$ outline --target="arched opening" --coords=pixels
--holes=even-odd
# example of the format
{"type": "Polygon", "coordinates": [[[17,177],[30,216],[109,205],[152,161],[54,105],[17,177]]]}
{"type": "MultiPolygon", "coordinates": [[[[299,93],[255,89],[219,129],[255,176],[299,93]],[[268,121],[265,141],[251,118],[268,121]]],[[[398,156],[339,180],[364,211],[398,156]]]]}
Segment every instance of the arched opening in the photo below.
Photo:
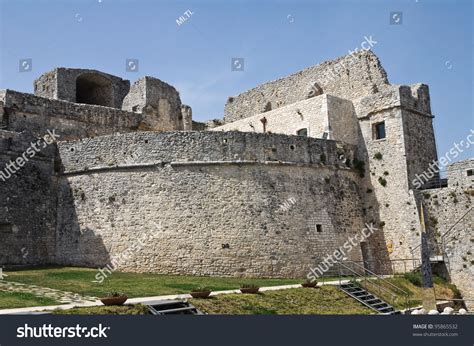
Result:
{"type": "Polygon", "coordinates": [[[110,107],[113,107],[113,93],[112,82],[107,78],[101,75],[92,73],[85,73],[76,78],[76,103],[92,104],[110,107]]]}

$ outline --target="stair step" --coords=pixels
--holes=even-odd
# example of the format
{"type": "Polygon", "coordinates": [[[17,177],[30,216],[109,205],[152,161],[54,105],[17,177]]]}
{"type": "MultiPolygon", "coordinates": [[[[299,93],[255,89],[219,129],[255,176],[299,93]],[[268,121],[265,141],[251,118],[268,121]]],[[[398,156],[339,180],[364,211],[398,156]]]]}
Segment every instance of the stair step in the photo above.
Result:
{"type": "Polygon", "coordinates": [[[389,305],[386,307],[380,308],[380,310],[389,310],[393,311],[395,309],[391,306],[389,305]]]}
{"type": "Polygon", "coordinates": [[[367,294],[367,291],[363,291],[361,290],[359,291],[353,291],[349,293],[357,295],[360,294],[367,294]]]}
{"type": "Polygon", "coordinates": [[[390,305],[386,302],[370,293],[364,289],[358,286],[349,284],[345,285],[340,285],[340,289],[347,294],[357,300],[363,304],[380,313],[396,313],[396,310],[390,305]]]}
{"type": "Polygon", "coordinates": [[[158,311],[161,313],[170,313],[174,312],[189,311],[194,311],[197,309],[194,307],[185,307],[181,308],[178,308],[163,310],[158,311]]]}
{"type": "Polygon", "coordinates": [[[349,292],[353,294],[366,292],[367,291],[363,290],[358,289],[358,290],[353,291],[355,290],[348,290],[349,292]]]}
{"type": "Polygon", "coordinates": [[[373,298],[373,296],[369,294],[364,294],[366,295],[358,296],[356,297],[363,300],[365,300],[363,301],[367,300],[367,298],[372,296],[373,298]]]}
{"type": "Polygon", "coordinates": [[[383,308],[385,309],[380,309],[379,312],[384,313],[394,312],[396,311],[392,308],[383,308]]]}
{"type": "Polygon", "coordinates": [[[195,306],[185,301],[171,300],[159,300],[157,301],[153,301],[146,304],[151,314],[155,315],[176,314],[183,314],[202,315],[202,312],[198,310],[195,306]]]}

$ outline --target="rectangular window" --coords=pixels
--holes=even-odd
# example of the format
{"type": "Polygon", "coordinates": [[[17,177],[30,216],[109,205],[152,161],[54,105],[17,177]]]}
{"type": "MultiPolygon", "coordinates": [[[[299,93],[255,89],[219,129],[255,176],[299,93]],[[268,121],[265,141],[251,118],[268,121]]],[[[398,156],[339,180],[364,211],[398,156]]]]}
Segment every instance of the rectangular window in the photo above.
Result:
{"type": "Polygon", "coordinates": [[[6,223],[0,223],[0,233],[11,233],[12,231],[12,224],[6,223]]]}
{"type": "Polygon", "coordinates": [[[469,169],[468,171],[467,169],[467,176],[473,176],[474,174],[474,170],[473,169],[469,169]]]}
{"type": "Polygon", "coordinates": [[[376,140],[380,139],[384,139],[386,136],[385,128],[385,124],[384,122],[380,122],[373,125],[373,138],[376,140]]]}
{"type": "Polygon", "coordinates": [[[322,232],[322,225],[318,224],[317,223],[316,228],[317,232],[322,232]]]}
{"type": "Polygon", "coordinates": [[[297,130],[297,134],[298,136],[302,136],[306,137],[308,136],[308,132],[307,128],[302,128],[304,129],[297,130]]]}

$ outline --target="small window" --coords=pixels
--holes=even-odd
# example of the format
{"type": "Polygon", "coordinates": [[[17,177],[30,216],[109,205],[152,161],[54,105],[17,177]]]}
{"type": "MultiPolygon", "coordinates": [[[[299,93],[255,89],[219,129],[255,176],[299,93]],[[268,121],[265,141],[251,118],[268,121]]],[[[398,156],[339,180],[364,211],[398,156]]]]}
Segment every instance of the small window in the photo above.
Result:
{"type": "Polygon", "coordinates": [[[322,232],[322,225],[321,224],[317,224],[316,227],[316,231],[318,232],[322,232]]]}
{"type": "Polygon", "coordinates": [[[307,128],[302,128],[304,129],[297,130],[297,134],[298,136],[302,136],[306,137],[308,136],[308,132],[307,128]]]}
{"type": "Polygon", "coordinates": [[[0,223],[0,233],[12,233],[13,229],[12,224],[6,223],[0,223]]]}
{"type": "Polygon", "coordinates": [[[379,122],[381,123],[374,124],[374,139],[378,140],[379,139],[384,139],[386,136],[385,127],[385,123],[383,122],[379,122]]]}
{"type": "Polygon", "coordinates": [[[474,174],[474,170],[473,169],[469,169],[468,171],[467,169],[467,176],[473,176],[474,174]]]}

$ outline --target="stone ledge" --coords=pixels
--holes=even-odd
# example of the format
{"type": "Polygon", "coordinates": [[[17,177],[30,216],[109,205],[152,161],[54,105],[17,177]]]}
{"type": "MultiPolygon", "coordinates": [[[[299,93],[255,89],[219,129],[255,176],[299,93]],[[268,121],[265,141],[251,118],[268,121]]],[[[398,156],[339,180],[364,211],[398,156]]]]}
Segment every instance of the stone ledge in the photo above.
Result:
{"type": "Polygon", "coordinates": [[[78,170],[72,170],[66,171],[58,176],[67,176],[80,175],[110,171],[130,170],[139,169],[147,169],[157,167],[163,167],[166,165],[173,167],[198,166],[235,165],[256,165],[279,166],[293,166],[298,167],[321,168],[329,168],[348,171],[352,170],[351,168],[344,166],[340,166],[320,164],[313,164],[293,162],[272,161],[231,160],[233,161],[183,161],[177,162],[175,161],[171,162],[159,161],[147,163],[133,164],[122,164],[107,166],[99,166],[78,170]]]}

